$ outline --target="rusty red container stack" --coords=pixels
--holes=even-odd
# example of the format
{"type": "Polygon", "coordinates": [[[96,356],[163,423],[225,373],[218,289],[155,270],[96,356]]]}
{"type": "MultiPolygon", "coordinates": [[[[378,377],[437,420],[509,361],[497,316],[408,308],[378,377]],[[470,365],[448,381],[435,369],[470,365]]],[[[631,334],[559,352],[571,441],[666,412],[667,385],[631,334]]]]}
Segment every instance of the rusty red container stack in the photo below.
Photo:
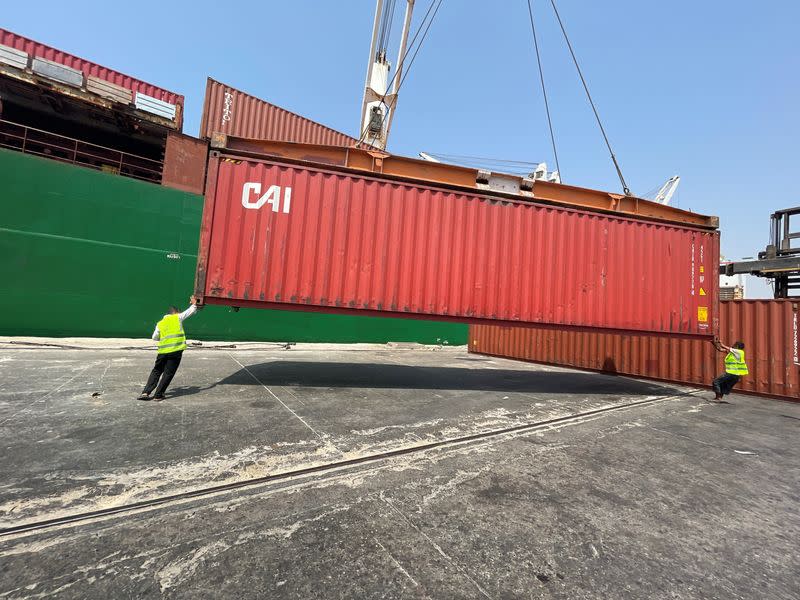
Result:
{"type": "Polygon", "coordinates": [[[577,328],[655,332],[679,336],[711,336],[717,327],[717,279],[714,275],[719,257],[719,237],[715,229],[629,217],[610,211],[590,211],[487,192],[430,185],[397,177],[266,157],[258,158],[214,152],[210,159],[195,293],[207,303],[326,312],[338,312],[473,322],[507,322],[577,328]]]}
{"type": "Polygon", "coordinates": [[[330,128],[212,79],[208,77],[200,129],[200,138],[210,139],[215,132],[243,138],[341,146],[350,146],[357,143],[356,139],[330,128]]]}
{"type": "MultiPolygon", "coordinates": [[[[715,351],[707,341],[660,335],[623,334],[612,332],[576,332],[549,328],[476,325],[470,328],[469,346],[470,352],[561,366],[621,374],[696,385],[709,385],[715,376],[723,372],[723,355],[715,351]]],[[[744,341],[750,374],[742,379],[736,390],[792,400],[800,400],[800,352],[798,348],[798,329],[800,317],[800,302],[788,300],[741,300],[720,302],[720,338],[727,343],[744,341]]]]}

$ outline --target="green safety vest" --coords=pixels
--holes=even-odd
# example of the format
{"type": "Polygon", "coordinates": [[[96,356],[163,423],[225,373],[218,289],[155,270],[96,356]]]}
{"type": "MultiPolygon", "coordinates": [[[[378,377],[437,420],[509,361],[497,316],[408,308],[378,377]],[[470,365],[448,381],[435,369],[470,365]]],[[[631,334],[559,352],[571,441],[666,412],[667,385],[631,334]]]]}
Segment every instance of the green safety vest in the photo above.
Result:
{"type": "Polygon", "coordinates": [[[729,352],[726,356],[724,361],[725,363],[725,369],[727,373],[742,376],[748,375],[749,373],[745,360],[745,354],[744,350],[738,350],[742,360],[737,359],[735,354],[733,352],[729,352]]]}
{"type": "Polygon", "coordinates": [[[173,314],[171,315],[166,315],[163,319],[158,322],[157,327],[159,332],[160,338],[158,342],[158,354],[165,354],[184,350],[187,348],[185,334],[179,315],[173,314]]]}

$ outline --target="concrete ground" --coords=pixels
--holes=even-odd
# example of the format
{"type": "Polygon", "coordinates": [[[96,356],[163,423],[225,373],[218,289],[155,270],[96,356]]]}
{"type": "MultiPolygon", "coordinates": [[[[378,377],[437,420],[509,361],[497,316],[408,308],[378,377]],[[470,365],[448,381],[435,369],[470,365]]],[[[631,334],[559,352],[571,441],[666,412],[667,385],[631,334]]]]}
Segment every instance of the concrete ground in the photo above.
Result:
{"type": "Polygon", "coordinates": [[[40,532],[0,538],[0,598],[218,598],[798,598],[800,518],[795,510],[800,496],[799,444],[800,405],[740,396],[723,405],[706,404],[702,394],[678,387],[468,355],[463,349],[364,347],[221,348],[188,350],[166,402],[134,401],[154,358],[145,350],[73,349],[5,345],[0,351],[0,528],[364,456],[652,398],[656,402],[514,434],[506,434],[307,475],[40,532]]]}

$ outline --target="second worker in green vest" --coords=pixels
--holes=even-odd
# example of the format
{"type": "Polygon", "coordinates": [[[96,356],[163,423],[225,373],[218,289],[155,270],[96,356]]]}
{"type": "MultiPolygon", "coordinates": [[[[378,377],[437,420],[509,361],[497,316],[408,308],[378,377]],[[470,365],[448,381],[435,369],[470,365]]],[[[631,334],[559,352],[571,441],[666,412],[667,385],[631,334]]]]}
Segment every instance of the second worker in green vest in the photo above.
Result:
{"type": "Polygon", "coordinates": [[[745,358],[744,343],[740,341],[735,342],[732,347],[725,346],[716,338],[712,341],[716,349],[721,352],[727,352],[724,362],[725,368],[725,373],[714,380],[712,384],[715,394],[714,400],[718,402],[722,400],[723,396],[729,394],[734,386],[740,381],[741,377],[745,376],[749,374],[745,358]]]}

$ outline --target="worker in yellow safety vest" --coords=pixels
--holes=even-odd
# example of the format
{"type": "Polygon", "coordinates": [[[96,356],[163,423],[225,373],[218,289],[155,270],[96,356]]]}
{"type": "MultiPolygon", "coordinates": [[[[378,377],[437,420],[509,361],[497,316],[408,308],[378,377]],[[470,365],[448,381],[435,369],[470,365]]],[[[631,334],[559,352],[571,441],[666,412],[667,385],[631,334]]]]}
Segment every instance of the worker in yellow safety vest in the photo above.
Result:
{"type": "Polygon", "coordinates": [[[725,368],[725,373],[715,379],[712,384],[715,394],[714,401],[718,402],[722,400],[723,396],[729,394],[734,386],[740,381],[741,377],[748,375],[749,373],[745,358],[744,342],[739,341],[735,342],[732,347],[725,346],[718,338],[714,338],[712,343],[719,352],[727,352],[724,360],[725,368]]]}
{"type": "Polygon", "coordinates": [[[198,309],[196,297],[192,296],[190,300],[190,305],[185,311],[181,312],[174,306],[169,306],[169,311],[157,324],[151,337],[158,342],[158,352],[155,363],[144,389],[138,399],[147,401],[151,400],[160,401],[164,399],[164,393],[171,382],[180,364],[183,352],[186,348],[186,337],[182,322],[193,315],[198,309]],[[151,399],[151,394],[155,390],[154,394],[151,399]]]}

